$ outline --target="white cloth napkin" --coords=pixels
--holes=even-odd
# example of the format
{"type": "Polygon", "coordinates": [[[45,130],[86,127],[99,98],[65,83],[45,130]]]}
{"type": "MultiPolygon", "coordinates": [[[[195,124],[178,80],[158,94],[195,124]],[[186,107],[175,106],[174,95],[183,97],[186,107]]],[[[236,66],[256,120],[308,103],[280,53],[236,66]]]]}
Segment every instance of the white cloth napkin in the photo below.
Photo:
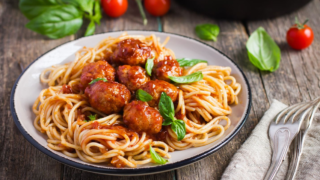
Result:
{"type": "MultiPolygon", "coordinates": [[[[233,157],[230,163],[226,169],[222,177],[222,180],[262,180],[266,173],[271,162],[272,149],[271,148],[268,133],[269,124],[280,111],[287,107],[286,105],[276,100],[272,100],[271,105],[255,128],[250,136],[240,148],[233,157]]],[[[302,156],[300,162],[298,171],[295,179],[320,180],[320,120],[316,114],[314,121],[306,137],[302,156]]],[[[288,168],[288,158],[285,159],[275,179],[284,179],[288,168]]]]}

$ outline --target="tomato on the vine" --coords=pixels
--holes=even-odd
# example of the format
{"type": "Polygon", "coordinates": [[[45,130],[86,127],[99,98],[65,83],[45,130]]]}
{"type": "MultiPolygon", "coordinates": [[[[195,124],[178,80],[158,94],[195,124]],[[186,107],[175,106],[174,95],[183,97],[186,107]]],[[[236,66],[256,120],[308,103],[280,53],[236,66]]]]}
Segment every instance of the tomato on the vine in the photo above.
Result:
{"type": "Polygon", "coordinates": [[[126,0],[101,0],[101,3],[104,11],[108,16],[116,18],[116,17],[120,17],[122,15],[127,11],[128,5],[128,1],[126,0]]]}
{"type": "Polygon", "coordinates": [[[307,25],[306,24],[308,20],[307,19],[304,23],[300,24],[297,18],[295,24],[287,31],[286,40],[287,38],[287,43],[294,49],[299,50],[304,49],[311,45],[313,41],[314,37],[314,35],[312,29],[307,25]]]}
{"type": "Polygon", "coordinates": [[[170,7],[170,0],[145,0],[144,3],[144,5],[146,9],[151,15],[156,16],[162,16],[167,13],[170,7]]]}

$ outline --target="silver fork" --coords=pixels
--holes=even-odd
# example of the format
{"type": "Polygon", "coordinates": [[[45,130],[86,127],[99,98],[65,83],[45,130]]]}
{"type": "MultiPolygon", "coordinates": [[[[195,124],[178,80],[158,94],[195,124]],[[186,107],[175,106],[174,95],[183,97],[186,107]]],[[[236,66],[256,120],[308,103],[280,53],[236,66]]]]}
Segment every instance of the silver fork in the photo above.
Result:
{"type": "Polygon", "coordinates": [[[271,146],[273,150],[272,161],[267,173],[264,179],[267,180],[273,180],[278,171],[280,166],[284,159],[288,151],[290,145],[292,141],[299,131],[302,123],[312,109],[313,102],[308,103],[302,103],[296,104],[285,109],[278,114],[275,119],[270,125],[269,130],[269,135],[271,146]]]}
{"type": "Polygon", "coordinates": [[[293,148],[291,154],[291,159],[290,163],[286,176],[286,180],[293,180],[296,174],[298,168],[301,155],[303,150],[303,146],[306,134],[311,126],[312,122],[313,121],[315,112],[317,111],[320,104],[319,100],[320,98],[317,98],[314,102],[312,111],[309,115],[309,116],[302,124],[299,132],[293,141],[293,145],[292,143],[293,148]]]}

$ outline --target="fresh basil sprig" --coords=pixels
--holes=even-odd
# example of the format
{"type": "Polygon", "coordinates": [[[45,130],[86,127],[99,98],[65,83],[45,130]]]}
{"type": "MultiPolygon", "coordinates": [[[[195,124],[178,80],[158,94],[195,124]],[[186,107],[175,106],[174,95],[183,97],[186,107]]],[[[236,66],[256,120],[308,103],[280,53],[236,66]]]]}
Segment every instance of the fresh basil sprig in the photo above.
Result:
{"type": "Polygon", "coordinates": [[[146,63],[145,68],[146,70],[148,75],[151,76],[153,67],[154,65],[154,58],[156,57],[151,57],[153,58],[148,58],[146,63]]]}
{"type": "Polygon", "coordinates": [[[94,15],[90,14],[85,16],[89,19],[90,19],[90,22],[85,33],[85,36],[93,35],[95,31],[95,24],[96,22],[99,26],[100,24],[100,19],[102,18],[100,6],[99,1],[95,1],[94,6],[94,10],[95,14],[94,15]]]}
{"type": "Polygon", "coordinates": [[[281,58],[281,52],[279,47],[278,46],[262,27],[260,27],[252,33],[246,45],[247,50],[249,59],[254,66],[261,70],[270,71],[272,72],[278,69],[279,67],[280,62],[281,58]]]}
{"type": "Polygon", "coordinates": [[[174,116],[174,112],[175,114],[173,103],[171,98],[164,92],[162,92],[161,95],[159,103],[159,109],[160,113],[164,119],[162,125],[166,126],[167,125],[171,125],[171,129],[175,132],[177,136],[179,141],[180,141],[185,137],[186,133],[186,126],[184,121],[176,119],[174,116]]]}
{"type": "Polygon", "coordinates": [[[95,83],[101,80],[101,81],[106,82],[107,82],[107,79],[105,78],[97,78],[93,80],[88,84],[90,85],[95,83]]]}
{"type": "Polygon", "coordinates": [[[197,25],[195,28],[196,35],[201,39],[206,40],[211,40],[216,41],[219,34],[220,30],[219,26],[214,24],[200,24],[202,25],[197,25]]]}
{"type": "Polygon", "coordinates": [[[178,63],[179,63],[180,67],[190,66],[190,67],[195,65],[199,63],[208,63],[207,61],[198,59],[192,59],[184,58],[180,58],[182,59],[177,59],[178,63]]]}
{"type": "Polygon", "coordinates": [[[170,80],[174,81],[172,82],[181,83],[191,83],[199,81],[203,79],[203,75],[201,71],[199,71],[194,73],[193,73],[189,75],[177,77],[175,76],[168,76],[170,80]]]}
{"type": "Polygon", "coordinates": [[[165,159],[158,154],[151,146],[151,144],[149,148],[150,150],[150,154],[153,161],[159,164],[167,164],[165,163],[169,161],[165,159]]]}
{"type": "Polygon", "coordinates": [[[91,114],[88,116],[90,122],[91,121],[96,120],[96,113],[95,115],[91,114]]]}
{"type": "Polygon", "coordinates": [[[58,7],[45,12],[38,16],[34,18],[28,23],[27,22],[26,27],[40,34],[48,36],[49,38],[56,39],[61,38],[65,36],[71,35],[77,32],[80,28],[83,22],[82,18],[82,14],[83,12],[72,5],[62,5],[58,7]]]}
{"type": "Polygon", "coordinates": [[[139,100],[146,102],[151,101],[153,98],[150,94],[145,91],[141,89],[138,89],[136,92],[136,98],[139,100]]]}
{"type": "Polygon", "coordinates": [[[80,28],[83,23],[83,16],[91,20],[85,35],[93,35],[95,28],[95,23],[99,24],[101,17],[101,9],[99,0],[20,0],[19,7],[22,12],[30,21],[26,26],[28,28],[40,34],[48,36],[49,38],[56,39],[60,38],[76,33],[80,28]]]}

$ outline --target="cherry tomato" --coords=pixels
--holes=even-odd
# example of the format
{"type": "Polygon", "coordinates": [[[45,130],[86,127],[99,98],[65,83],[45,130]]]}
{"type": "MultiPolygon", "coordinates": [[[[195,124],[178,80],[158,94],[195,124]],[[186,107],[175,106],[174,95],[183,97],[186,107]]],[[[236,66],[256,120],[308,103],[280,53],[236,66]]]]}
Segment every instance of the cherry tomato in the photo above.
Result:
{"type": "Polygon", "coordinates": [[[296,19],[296,24],[291,27],[287,32],[286,38],[289,45],[294,49],[299,50],[304,49],[311,45],[313,41],[314,37],[314,36],[313,32],[311,28],[304,23],[308,22],[306,20],[303,24],[299,23],[296,19]]]}
{"type": "Polygon", "coordinates": [[[151,15],[156,16],[162,16],[167,13],[170,7],[170,0],[145,0],[144,3],[144,5],[146,9],[151,15]]]}
{"type": "Polygon", "coordinates": [[[126,0],[101,0],[101,3],[104,11],[108,16],[116,18],[116,17],[120,17],[122,15],[127,11],[128,5],[128,1],[126,0]]]}

